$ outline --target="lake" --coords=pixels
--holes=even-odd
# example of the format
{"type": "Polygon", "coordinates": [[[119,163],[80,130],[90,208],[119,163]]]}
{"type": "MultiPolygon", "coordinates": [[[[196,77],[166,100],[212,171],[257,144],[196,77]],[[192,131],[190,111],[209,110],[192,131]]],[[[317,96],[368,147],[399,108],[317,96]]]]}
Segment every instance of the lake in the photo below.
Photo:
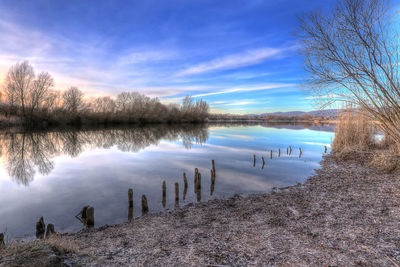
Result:
{"type": "Polygon", "coordinates": [[[133,188],[133,218],[141,216],[141,198],[143,194],[147,197],[150,212],[153,213],[175,208],[175,183],[179,182],[179,206],[215,198],[226,198],[238,194],[244,195],[270,192],[275,187],[283,187],[302,182],[320,167],[320,162],[333,137],[333,126],[328,125],[324,126],[293,124],[210,124],[206,125],[155,125],[143,127],[130,127],[37,132],[7,131],[3,130],[0,134],[1,154],[0,179],[0,232],[5,232],[8,238],[26,238],[35,236],[35,224],[42,215],[46,223],[53,223],[58,232],[75,232],[85,227],[75,216],[86,204],[95,208],[95,227],[107,224],[116,224],[128,221],[129,208],[128,199],[128,189],[133,188]],[[201,175],[201,190],[194,192],[194,171],[197,167],[201,175]],[[211,160],[215,161],[216,174],[215,183],[211,182],[211,160]],[[166,180],[166,198],[164,203],[162,196],[162,182],[166,180]],[[183,177],[185,171],[188,182],[188,187],[185,193],[183,177]],[[261,157],[264,157],[265,165],[263,166],[261,157]],[[253,155],[257,155],[255,165],[253,155]]]}

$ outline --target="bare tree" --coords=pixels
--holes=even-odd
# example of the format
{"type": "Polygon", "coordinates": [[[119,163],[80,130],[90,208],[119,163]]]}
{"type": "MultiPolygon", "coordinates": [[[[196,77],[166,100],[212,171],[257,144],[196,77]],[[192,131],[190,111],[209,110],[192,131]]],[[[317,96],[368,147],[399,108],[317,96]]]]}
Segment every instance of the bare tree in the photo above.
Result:
{"type": "Polygon", "coordinates": [[[324,14],[320,12],[314,12],[300,19],[300,30],[299,37],[301,41],[305,68],[310,74],[308,83],[315,98],[328,105],[335,101],[343,101],[367,110],[371,118],[379,122],[378,126],[400,146],[400,122],[399,45],[398,26],[392,23],[391,5],[388,0],[339,0],[336,7],[331,14],[324,14]]]}
{"type": "Polygon", "coordinates": [[[21,106],[23,116],[26,116],[26,110],[25,110],[27,99],[32,82],[35,76],[32,66],[26,61],[22,62],[23,63],[18,63],[11,67],[6,77],[6,91],[8,100],[11,107],[13,107],[16,105],[21,106]]]}
{"type": "Polygon", "coordinates": [[[76,87],[71,87],[65,91],[63,95],[63,105],[64,109],[71,113],[71,114],[76,115],[81,111],[84,105],[83,100],[83,93],[76,87]]]}
{"type": "Polygon", "coordinates": [[[43,107],[49,99],[47,98],[51,97],[50,92],[51,89],[54,85],[54,81],[50,74],[46,72],[41,72],[38,76],[36,80],[34,80],[32,85],[29,91],[29,100],[30,112],[32,113],[43,107]]]}

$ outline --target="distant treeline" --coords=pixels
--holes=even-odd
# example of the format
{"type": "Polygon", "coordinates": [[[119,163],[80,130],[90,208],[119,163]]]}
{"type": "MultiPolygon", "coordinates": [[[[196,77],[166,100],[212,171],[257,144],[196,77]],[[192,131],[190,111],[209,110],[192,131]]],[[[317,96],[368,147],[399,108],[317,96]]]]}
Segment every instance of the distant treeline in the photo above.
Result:
{"type": "Polygon", "coordinates": [[[225,114],[209,114],[209,121],[259,121],[282,122],[302,122],[327,121],[333,119],[329,117],[319,116],[313,116],[308,114],[297,116],[292,116],[270,115],[245,115],[225,114]]]}
{"type": "Polygon", "coordinates": [[[156,98],[151,98],[136,92],[123,92],[114,97],[85,97],[82,91],[75,87],[71,87],[63,92],[54,89],[54,81],[51,75],[45,71],[35,76],[33,67],[26,61],[12,66],[7,74],[1,96],[0,113],[4,116],[2,120],[12,124],[22,124],[34,126],[39,126],[63,124],[71,124],[75,125],[86,124],[110,124],[133,123],[174,122],[204,122],[208,116],[209,105],[202,100],[193,101],[190,97],[186,97],[181,104],[163,104],[156,98]]]}

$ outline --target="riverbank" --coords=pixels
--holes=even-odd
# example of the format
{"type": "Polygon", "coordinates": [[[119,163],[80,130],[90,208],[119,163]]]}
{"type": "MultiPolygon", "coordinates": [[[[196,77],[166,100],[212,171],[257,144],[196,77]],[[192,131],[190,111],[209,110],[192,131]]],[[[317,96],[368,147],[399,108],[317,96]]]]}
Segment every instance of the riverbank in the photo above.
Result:
{"type": "Polygon", "coordinates": [[[400,205],[398,201],[400,194],[400,175],[380,173],[358,162],[352,161],[338,162],[331,156],[327,156],[321,163],[323,167],[303,184],[276,190],[270,194],[253,195],[245,198],[238,196],[225,200],[213,200],[206,203],[185,206],[174,211],[144,216],[130,223],[82,231],[76,234],[67,235],[48,242],[38,241],[1,250],[0,266],[28,266],[51,264],[102,265],[147,265],[154,266],[179,264],[184,265],[229,265],[236,266],[259,265],[291,265],[295,266],[314,265],[346,266],[350,265],[383,266],[395,266],[400,264],[400,205]]]}

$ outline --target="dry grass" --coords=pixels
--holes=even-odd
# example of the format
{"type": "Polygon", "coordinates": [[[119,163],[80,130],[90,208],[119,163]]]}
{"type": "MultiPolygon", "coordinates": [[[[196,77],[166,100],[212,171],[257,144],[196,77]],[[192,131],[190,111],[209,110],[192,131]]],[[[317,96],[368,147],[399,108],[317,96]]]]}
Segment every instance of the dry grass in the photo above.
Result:
{"type": "Polygon", "coordinates": [[[360,153],[366,151],[375,146],[374,131],[374,127],[371,121],[361,112],[350,109],[347,109],[339,115],[337,125],[335,131],[335,137],[333,141],[332,148],[335,153],[336,157],[343,159],[347,159],[350,157],[354,157],[354,153],[360,153]]]}
{"type": "Polygon", "coordinates": [[[400,170],[400,157],[396,142],[386,135],[380,142],[377,142],[375,138],[375,129],[374,124],[363,112],[349,108],[339,115],[337,126],[335,130],[335,137],[332,146],[336,159],[341,160],[356,160],[362,162],[371,167],[381,172],[388,173],[396,172],[400,170]]]}
{"type": "MultiPolygon", "coordinates": [[[[78,253],[78,246],[77,242],[63,237],[58,234],[44,240],[35,240],[21,241],[15,240],[9,243],[4,247],[0,249],[0,266],[52,266],[56,265],[59,266],[66,255],[70,258],[79,258],[78,253]]],[[[83,255],[82,251],[79,251],[79,255],[83,255]]]]}
{"type": "Polygon", "coordinates": [[[370,160],[369,166],[370,166],[377,170],[381,172],[388,173],[396,172],[400,170],[400,156],[396,154],[393,153],[393,150],[383,150],[378,153],[379,154],[374,154],[371,161],[370,160]]]}

